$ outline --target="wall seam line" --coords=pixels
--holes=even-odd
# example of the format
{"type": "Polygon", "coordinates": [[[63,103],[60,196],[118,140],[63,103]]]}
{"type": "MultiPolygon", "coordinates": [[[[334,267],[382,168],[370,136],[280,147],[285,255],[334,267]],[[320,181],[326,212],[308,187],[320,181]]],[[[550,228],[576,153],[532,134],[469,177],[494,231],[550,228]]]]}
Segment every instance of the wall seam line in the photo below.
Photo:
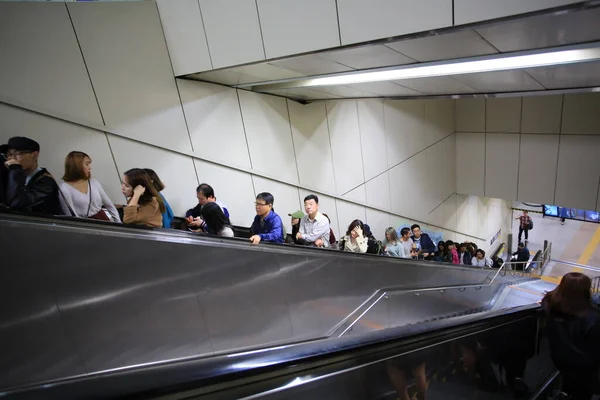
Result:
{"type": "Polygon", "coordinates": [[[484,199],[486,194],[487,172],[487,99],[484,99],[484,172],[483,193],[483,194],[484,199]]]}
{"type": "Polygon", "coordinates": [[[337,195],[337,183],[335,170],[335,166],[333,154],[333,149],[331,135],[331,131],[330,127],[328,111],[327,106],[327,102],[323,102],[325,107],[325,112],[327,124],[328,137],[330,154],[332,163],[331,162],[333,175],[334,185],[334,191],[337,195]]]}
{"type": "Polygon", "coordinates": [[[559,168],[560,154],[562,134],[562,128],[564,108],[564,95],[561,95],[561,102],[559,122],[558,143],[558,147],[557,152],[555,176],[554,189],[553,204],[556,204],[556,197],[558,177],[559,168]]]}
{"type": "MultiPolygon", "coordinates": [[[[388,142],[387,127],[385,113],[385,100],[382,100],[382,111],[383,117],[384,133],[385,149],[386,147],[385,153],[386,164],[385,162],[386,168],[390,167],[389,166],[388,150],[388,142]]],[[[389,195],[390,209],[393,209],[392,204],[392,197],[391,176],[390,178],[391,172],[390,174],[391,169],[387,169],[386,171],[388,172],[388,179],[389,195]]]]}
{"type": "Polygon", "coordinates": [[[64,4],[71,24],[80,52],[83,61],[93,94],[97,104],[99,113],[103,124],[106,126],[106,123],[99,101],[92,79],[80,42],[77,33],[68,5],[65,2],[64,4]]]}
{"type": "Polygon", "coordinates": [[[520,177],[520,172],[521,152],[522,136],[523,114],[523,105],[524,99],[525,98],[521,97],[520,106],[520,110],[519,133],[519,148],[518,152],[517,173],[517,184],[516,197],[515,201],[519,199],[520,177]]]}
{"type": "Polygon", "coordinates": [[[255,0],[255,4],[256,8],[258,22],[259,24],[259,28],[261,36],[261,41],[263,49],[264,59],[266,60],[267,58],[266,53],[266,49],[264,41],[263,30],[262,32],[262,27],[258,5],[258,0],[255,0]]]}
{"type": "Polygon", "coordinates": [[[257,171],[248,171],[248,169],[241,166],[228,164],[221,161],[208,158],[188,151],[170,148],[147,142],[118,133],[111,129],[106,129],[95,124],[38,107],[26,106],[21,102],[15,100],[7,101],[5,96],[0,95],[0,103],[10,107],[23,110],[78,126],[88,128],[95,131],[111,135],[132,142],[154,148],[177,154],[184,155],[225,168],[265,178],[277,182],[302,189],[310,192],[319,193],[324,196],[343,201],[367,208],[388,213],[401,218],[425,224],[480,240],[486,240],[474,235],[450,229],[396,213],[390,209],[372,206],[350,199],[343,198],[337,194],[328,192],[320,189],[302,186],[298,183],[289,182],[289,181],[257,171]]]}
{"type": "Polygon", "coordinates": [[[342,45],[341,30],[339,14],[338,0],[335,0],[336,13],[338,29],[339,40],[339,44],[340,46],[342,45]]]}
{"type": "Polygon", "coordinates": [[[366,180],[366,175],[364,169],[364,155],[362,137],[362,131],[360,125],[360,116],[358,104],[358,100],[355,102],[357,114],[357,124],[359,136],[359,142],[361,155],[361,159],[363,179],[363,183],[357,187],[357,188],[364,185],[365,201],[367,204],[368,202],[366,186],[367,181],[366,180]]]}
{"type": "Polygon", "coordinates": [[[200,3],[200,0],[197,0],[198,7],[200,15],[202,25],[205,36],[205,40],[206,42],[209,59],[211,65],[211,69],[214,69],[214,65],[212,59],[208,37],[206,30],[206,27],[204,23],[203,16],[200,3]]]}
{"type": "Polygon", "coordinates": [[[160,13],[158,9],[158,3],[154,2],[157,15],[161,28],[164,44],[171,69],[173,77],[173,82],[175,86],[177,93],[182,114],[188,136],[189,141],[192,152],[195,152],[192,138],[183,104],[179,87],[173,65],[172,59],[170,55],[170,51],[167,42],[162,21],[160,17],[160,13]]]}
{"type": "Polygon", "coordinates": [[[117,173],[117,176],[120,183],[121,181],[121,173],[118,166],[114,152],[111,145],[109,137],[107,132],[103,132],[104,135],[107,141],[108,147],[117,173]]]}
{"type": "Polygon", "coordinates": [[[453,192],[442,201],[435,207],[430,211],[428,212],[428,216],[429,215],[433,212],[449,199],[453,196],[457,194],[457,192],[453,192]]]}
{"type": "Polygon", "coordinates": [[[240,116],[242,123],[246,145],[250,167],[252,169],[254,168],[253,165],[251,153],[245,125],[243,111],[241,106],[241,102],[238,89],[235,89],[238,102],[239,112],[240,110],[240,116]]]}
{"type": "Polygon", "coordinates": [[[301,183],[300,179],[298,162],[296,152],[295,143],[293,133],[293,129],[291,120],[291,116],[289,108],[289,103],[287,99],[284,101],[286,102],[286,106],[288,118],[289,127],[290,131],[290,135],[292,143],[292,148],[294,156],[294,163],[296,168],[296,172],[297,178],[298,183],[301,183]]]}

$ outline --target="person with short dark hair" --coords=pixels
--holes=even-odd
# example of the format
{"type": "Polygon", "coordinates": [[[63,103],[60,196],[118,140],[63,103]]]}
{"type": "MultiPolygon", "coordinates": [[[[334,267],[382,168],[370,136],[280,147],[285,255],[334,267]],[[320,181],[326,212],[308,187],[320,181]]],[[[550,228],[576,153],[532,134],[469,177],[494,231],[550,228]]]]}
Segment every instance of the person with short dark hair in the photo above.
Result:
{"type": "Polygon", "coordinates": [[[530,258],[530,252],[529,250],[523,242],[519,242],[517,251],[512,254],[517,257],[516,258],[515,270],[521,271],[525,271],[526,265],[530,258]]]}
{"type": "Polygon", "coordinates": [[[408,257],[406,258],[417,258],[417,249],[415,244],[411,238],[411,231],[408,227],[403,227],[400,232],[400,240],[404,248],[404,252],[408,257]]]}
{"type": "Polygon", "coordinates": [[[63,214],[59,200],[59,189],[57,183],[47,170],[38,165],[40,146],[36,141],[25,137],[11,137],[7,144],[0,146],[0,152],[5,160],[4,164],[8,170],[5,198],[5,205],[15,210],[46,214],[57,215],[63,214]]]}
{"type": "Polygon", "coordinates": [[[206,183],[202,183],[196,189],[198,204],[194,208],[187,211],[186,214],[186,219],[190,227],[197,228],[207,232],[208,228],[205,221],[200,218],[202,207],[207,204],[213,202],[219,205],[227,221],[227,225],[231,225],[230,220],[230,215],[226,206],[221,202],[216,199],[214,191],[212,187],[206,183]]]}
{"type": "Polygon", "coordinates": [[[60,194],[59,198],[64,214],[75,217],[86,218],[117,222],[121,222],[117,209],[104,190],[101,184],[96,180],[91,177],[91,168],[92,160],[90,156],[83,152],[77,151],[72,151],[65,157],[65,170],[61,181],[59,182],[60,194]]]}
{"type": "Polygon", "coordinates": [[[445,261],[452,264],[459,264],[459,258],[457,249],[455,248],[455,244],[452,240],[448,240],[447,242],[446,240],[446,259],[445,261]]]}
{"type": "Polygon", "coordinates": [[[437,245],[437,250],[434,254],[433,259],[433,261],[440,262],[444,262],[447,256],[446,249],[446,243],[442,240],[440,240],[437,245]]]}
{"type": "Polygon", "coordinates": [[[165,211],[165,207],[159,194],[154,185],[152,184],[148,175],[143,169],[137,168],[133,168],[124,173],[122,181],[122,193],[128,199],[128,203],[124,208],[123,222],[127,224],[142,225],[152,227],[162,227],[162,215],[165,211]]]}
{"type": "Polygon", "coordinates": [[[329,221],[323,214],[319,212],[319,200],[317,196],[312,194],[305,197],[304,202],[305,210],[307,214],[301,219],[300,224],[299,231],[296,235],[297,244],[309,245],[328,248],[330,245],[329,241],[330,229],[329,221]]]}
{"type": "Polygon", "coordinates": [[[429,259],[434,254],[435,250],[435,246],[428,234],[422,232],[420,226],[417,224],[413,224],[410,229],[413,234],[411,238],[415,244],[417,249],[419,259],[429,259]]]}
{"type": "Polygon", "coordinates": [[[471,265],[472,257],[471,253],[467,250],[467,244],[462,242],[459,246],[458,257],[459,255],[459,263],[465,265],[471,265]]]}
{"type": "Polygon", "coordinates": [[[206,232],[211,235],[215,235],[223,237],[234,237],[234,233],[229,223],[229,221],[224,214],[222,208],[215,202],[208,202],[202,207],[200,216],[204,222],[206,220],[206,232]]]}
{"type": "Polygon", "coordinates": [[[256,216],[250,229],[251,235],[250,240],[252,244],[257,244],[262,241],[267,242],[280,243],[284,243],[284,233],[283,224],[279,215],[275,212],[273,207],[274,203],[274,196],[267,192],[262,192],[257,195],[255,203],[256,216]]]}
{"type": "Polygon", "coordinates": [[[551,357],[552,361],[563,377],[563,391],[570,395],[572,399],[591,399],[592,395],[600,393],[600,313],[592,306],[591,287],[591,279],[582,273],[572,272],[564,275],[560,283],[556,288],[545,295],[542,301],[542,306],[546,315],[547,328],[551,357]]]}
{"type": "Polygon", "coordinates": [[[530,216],[528,215],[528,211],[523,209],[522,214],[522,215],[514,219],[516,219],[520,221],[519,226],[518,238],[518,242],[521,242],[522,234],[525,233],[525,241],[528,241],[528,233],[531,226],[532,221],[530,216]]]}
{"type": "Polygon", "coordinates": [[[356,219],[349,225],[345,236],[340,240],[340,250],[348,252],[361,253],[366,253],[368,248],[368,238],[364,236],[364,225],[361,220],[356,219]]]}
{"type": "Polygon", "coordinates": [[[161,192],[165,189],[165,185],[154,170],[149,168],[144,168],[144,170],[148,175],[152,183],[159,194],[162,200],[165,207],[165,211],[162,215],[163,221],[163,228],[171,229],[171,225],[174,218],[174,213],[170,205],[162,194],[161,192]]]}

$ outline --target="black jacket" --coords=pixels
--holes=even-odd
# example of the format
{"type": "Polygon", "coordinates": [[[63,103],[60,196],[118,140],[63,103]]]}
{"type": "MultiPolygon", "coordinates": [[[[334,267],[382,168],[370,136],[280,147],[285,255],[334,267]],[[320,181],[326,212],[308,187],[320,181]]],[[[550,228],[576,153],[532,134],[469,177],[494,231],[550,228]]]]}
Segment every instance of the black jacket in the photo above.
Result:
{"type": "MultiPolygon", "coordinates": [[[[428,234],[424,233],[421,233],[420,245],[421,247],[421,253],[428,253],[433,255],[436,251],[436,247],[431,239],[428,234]]],[[[410,237],[416,244],[414,235],[410,237]]]]}
{"type": "Polygon", "coordinates": [[[518,252],[516,252],[512,254],[517,256],[517,260],[516,261],[524,262],[529,261],[530,256],[530,252],[528,248],[526,247],[523,248],[516,251],[518,252]]]}
{"type": "Polygon", "coordinates": [[[20,165],[17,164],[9,166],[5,205],[11,208],[20,211],[57,215],[63,214],[60,206],[58,185],[52,176],[44,169],[39,170],[26,185],[25,183],[27,176],[20,165]]]}

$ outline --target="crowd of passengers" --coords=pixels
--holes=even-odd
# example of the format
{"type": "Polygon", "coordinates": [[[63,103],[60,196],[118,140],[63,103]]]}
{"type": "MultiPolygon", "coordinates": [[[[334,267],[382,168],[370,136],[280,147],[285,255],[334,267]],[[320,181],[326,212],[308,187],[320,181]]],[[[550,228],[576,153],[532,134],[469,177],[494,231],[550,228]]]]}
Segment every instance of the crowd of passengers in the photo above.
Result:
{"type": "MultiPolygon", "coordinates": [[[[98,181],[92,178],[92,158],[84,152],[72,151],[66,156],[62,178],[57,179],[37,164],[41,146],[35,141],[25,137],[14,137],[0,148],[4,163],[0,180],[0,204],[15,210],[55,215],[63,215],[154,227],[170,228],[175,216],[166,198],[161,194],[165,186],[154,170],[147,168],[133,168],[123,173],[121,191],[127,200],[126,204],[113,204],[98,181]]],[[[282,219],[274,210],[274,196],[266,191],[257,195],[255,203],[256,215],[250,229],[251,235],[250,240],[254,245],[263,242],[283,243],[337,249],[348,252],[376,254],[409,259],[420,259],[482,267],[500,267],[502,259],[491,259],[473,243],[456,243],[452,241],[440,241],[436,246],[429,236],[416,224],[401,229],[399,233],[392,227],[386,228],[384,241],[377,240],[368,225],[357,219],[351,222],[343,237],[338,242],[330,226],[330,218],[320,211],[318,195],[311,194],[304,198],[304,212],[300,210],[290,213],[292,229],[291,235],[287,235],[282,219]]],[[[203,183],[196,188],[198,204],[186,212],[187,227],[192,231],[233,238],[234,232],[226,205],[217,200],[213,189],[209,184],[203,183]]]]}

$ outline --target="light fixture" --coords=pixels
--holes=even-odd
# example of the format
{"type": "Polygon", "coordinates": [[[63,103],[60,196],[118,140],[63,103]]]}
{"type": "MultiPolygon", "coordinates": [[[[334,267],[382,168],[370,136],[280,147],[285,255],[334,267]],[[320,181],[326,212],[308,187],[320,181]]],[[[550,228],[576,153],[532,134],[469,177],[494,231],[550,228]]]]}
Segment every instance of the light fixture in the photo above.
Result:
{"type": "Polygon", "coordinates": [[[600,60],[600,41],[586,44],[565,46],[539,50],[517,52],[434,62],[403,66],[382,68],[303,78],[295,78],[264,84],[241,85],[241,87],[250,87],[254,90],[275,90],[289,88],[346,85],[361,83],[388,81],[478,73],[542,67],[594,61],[600,60]]]}

